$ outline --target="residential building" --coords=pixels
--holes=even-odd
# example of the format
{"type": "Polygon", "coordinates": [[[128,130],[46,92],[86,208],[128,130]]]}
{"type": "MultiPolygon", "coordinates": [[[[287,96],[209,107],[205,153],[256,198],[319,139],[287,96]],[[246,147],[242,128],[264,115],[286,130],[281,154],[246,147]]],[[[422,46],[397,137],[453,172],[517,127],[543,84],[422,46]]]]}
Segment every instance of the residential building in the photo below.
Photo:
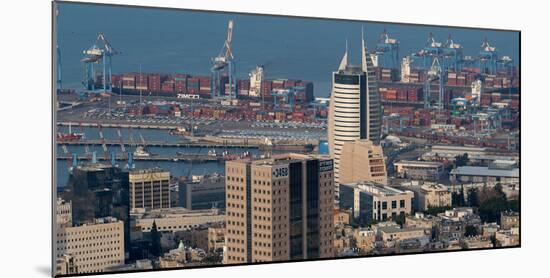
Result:
{"type": "Polygon", "coordinates": [[[116,218],[108,217],[95,219],[94,221],[77,226],[59,228],[56,232],[56,254],[58,261],[58,270],[61,272],[91,273],[97,273],[105,271],[107,267],[119,265],[123,265],[125,260],[124,245],[124,223],[116,218]]]}
{"type": "Polygon", "coordinates": [[[503,230],[508,230],[512,228],[515,228],[520,226],[520,213],[511,211],[501,212],[500,225],[503,230]]]}
{"type": "Polygon", "coordinates": [[[497,247],[502,247],[519,246],[520,244],[520,240],[519,229],[517,228],[511,228],[513,229],[505,230],[500,230],[495,233],[495,235],[496,243],[497,247]]]}
{"type": "Polygon", "coordinates": [[[351,211],[349,210],[335,209],[334,212],[334,225],[336,226],[340,226],[349,225],[351,222],[351,211]]]}
{"type": "Polygon", "coordinates": [[[408,190],[404,191],[391,187],[377,183],[371,182],[362,182],[356,183],[341,184],[340,197],[340,209],[351,209],[354,222],[358,223],[369,224],[375,221],[385,221],[389,219],[395,219],[399,215],[404,215],[412,213],[412,200],[414,196],[413,192],[408,190]]]}
{"type": "Polygon", "coordinates": [[[490,239],[480,236],[476,236],[474,237],[465,237],[460,240],[461,245],[463,249],[474,249],[489,248],[493,248],[493,245],[490,239]]]}
{"type": "Polygon", "coordinates": [[[363,139],[350,142],[344,142],[341,152],[340,161],[340,175],[339,182],[340,184],[364,181],[371,181],[383,184],[387,184],[387,174],[383,151],[381,145],[374,145],[371,140],[363,139]]]}
{"type": "Polygon", "coordinates": [[[449,189],[445,185],[434,183],[425,183],[417,187],[408,187],[406,188],[414,192],[415,198],[414,202],[415,210],[420,211],[426,211],[432,207],[450,207],[452,204],[452,195],[449,189]]]}
{"type": "Polygon", "coordinates": [[[170,208],[170,172],[157,168],[151,168],[153,169],[135,170],[130,172],[129,175],[130,202],[131,210],[142,209],[155,209],[170,208]]]}
{"type": "Polygon", "coordinates": [[[453,208],[452,210],[448,210],[443,213],[440,213],[435,221],[435,235],[438,240],[443,240],[448,241],[455,240],[459,240],[464,237],[466,230],[466,226],[473,226],[479,231],[481,223],[481,220],[479,216],[473,213],[473,208],[453,208]]]}
{"type": "Polygon", "coordinates": [[[334,200],[333,165],[332,159],[322,156],[294,154],[284,154],[265,159],[255,160],[245,159],[226,162],[226,252],[224,261],[228,264],[273,261],[311,259],[333,257],[334,253],[333,248],[333,204],[334,200]]]}
{"type": "Polygon", "coordinates": [[[58,226],[72,226],[72,206],[70,201],[66,201],[61,198],[58,198],[56,204],[56,222],[58,226]]]}
{"type": "Polygon", "coordinates": [[[208,230],[208,250],[211,251],[222,249],[225,245],[225,227],[209,227],[208,230]]]}

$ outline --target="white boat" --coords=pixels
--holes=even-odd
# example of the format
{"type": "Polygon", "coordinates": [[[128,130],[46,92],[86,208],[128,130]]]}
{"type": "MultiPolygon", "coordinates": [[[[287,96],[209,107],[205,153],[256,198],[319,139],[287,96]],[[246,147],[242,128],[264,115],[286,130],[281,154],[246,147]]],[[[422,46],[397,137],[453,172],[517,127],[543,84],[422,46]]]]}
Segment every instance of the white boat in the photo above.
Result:
{"type": "Polygon", "coordinates": [[[134,157],[149,157],[151,154],[145,150],[146,149],[142,146],[137,146],[135,151],[134,152],[134,157]]]}

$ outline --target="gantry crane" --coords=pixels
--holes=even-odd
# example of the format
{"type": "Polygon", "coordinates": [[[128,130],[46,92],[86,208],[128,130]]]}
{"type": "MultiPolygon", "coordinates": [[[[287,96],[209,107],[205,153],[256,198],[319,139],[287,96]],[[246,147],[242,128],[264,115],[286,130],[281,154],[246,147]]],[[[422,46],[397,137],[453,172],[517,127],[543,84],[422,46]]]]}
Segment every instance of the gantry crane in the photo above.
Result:
{"type": "Polygon", "coordinates": [[[443,68],[447,69],[451,69],[458,73],[461,69],[462,63],[464,58],[463,57],[463,48],[461,44],[455,43],[450,34],[449,34],[448,38],[446,42],[443,46],[443,68]]]}
{"type": "Polygon", "coordinates": [[[428,38],[423,49],[418,52],[413,54],[414,57],[418,57],[422,58],[423,63],[422,65],[422,69],[427,70],[429,70],[430,65],[432,65],[435,58],[439,56],[443,53],[443,45],[441,42],[437,42],[434,37],[432,33],[428,33],[428,38]]]}
{"type": "Polygon", "coordinates": [[[496,48],[490,45],[487,38],[485,38],[481,46],[481,49],[479,53],[479,67],[482,74],[488,73],[489,74],[495,74],[497,70],[498,52],[496,48]]]}
{"type": "Polygon", "coordinates": [[[399,47],[399,43],[397,39],[391,38],[389,36],[386,29],[384,29],[380,36],[374,52],[378,58],[378,66],[385,68],[398,68],[400,64],[399,61],[399,53],[398,51],[399,47]]]}
{"type": "Polygon", "coordinates": [[[427,108],[430,106],[432,88],[432,84],[437,81],[438,100],[438,108],[441,109],[443,108],[443,103],[445,82],[446,72],[445,68],[441,67],[438,57],[434,57],[432,64],[430,68],[427,73],[424,89],[424,107],[427,108]]]}
{"type": "Polygon", "coordinates": [[[233,20],[228,21],[227,37],[221,50],[218,56],[212,58],[211,77],[211,91],[212,97],[220,97],[224,95],[224,89],[221,83],[221,75],[225,70],[227,74],[228,78],[229,86],[229,92],[228,94],[230,99],[237,96],[236,91],[235,77],[234,75],[235,71],[235,67],[234,58],[232,51],[232,42],[233,24],[233,20]]]}
{"type": "Polygon", "coordinates": [[[102,70],[102,80],[101,89],[104,91],[112,91],[112,56],[119,54],[121,53],[115,50],[107,40],[102,32],[100,32],[94,44],[88,49],[83,51],[84,57],[81,61],[84,67],[84,76],[83,85],[88,90],[96,91],[96,70],[102,70]]]}

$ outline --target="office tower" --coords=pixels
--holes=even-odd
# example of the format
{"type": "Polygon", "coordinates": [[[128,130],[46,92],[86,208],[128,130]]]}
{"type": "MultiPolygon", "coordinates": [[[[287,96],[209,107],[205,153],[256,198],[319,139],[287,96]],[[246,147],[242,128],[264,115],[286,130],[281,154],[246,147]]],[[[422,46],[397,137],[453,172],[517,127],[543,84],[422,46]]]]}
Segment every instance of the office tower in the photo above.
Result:
{"type": "Polygon", "coordinates": [[[57,230],[56,241],[57,239],[57,270],[59,274],[94,273],[105,271],[106,267],[123,265],[125,261],[124,242],[124,223],[112,217],[105,218],[99,218],[79,226],[71,227],[64,227],[57,230]]]}
{"type": "Polygon", "coordinates": [[[129,174],[130,202],[131,210],[142,209],[153,209],[170,208],[170,172],[157,168],[152,169],[138,170],[131,171],[129,174]]]}
{"type": "Polygon", "coordinates": [[[199,176],[193,176],[193,180],[184,182],[180,181],[178,193],[179,195],[179,206],[188,209],[205,209],[214,208],[225,209],[225,177],[219,174],[209,174],[211,175],[199,176]]]}
{"type": "Polygon", "coordinates": [[[364,139],[351,142],[344,142],[340,158],[340,184],[346,183],[371,181],[383,184],[387,184],[387,174],[383,151],[382,147],[379,145],[375,145],[369,140],[364,139]]]}
{"type": "Polygon", "coordinates": [[[260,160],[239,160],[226,162],[226,263],[242,263],[323,258],[333,256],[333,177],[333,162],[329,157],[295,154],[283,154],[260,160]]]}
{"type": "Polygon", "coordinates": [[[128,172],[123,171],[119,168],[114,166],[96,163],[90,163],[73,167],[69,177],[68,185],[63,194],[63,199],[71,202],[72,210],[72,225],[77,226],[94,221],[97,218],[112,217],[116,218],[124,223],[124,239],[126,240],[125,249],[128,250],[129,246],[129,218],[128,172]]]}
{"type": "Polygon", "coordinates": [[[340,168],[341,154],[344,143],[362,139],[368,139],[378,146],[381,135],[381,126],[382,116],[380,98],[377,86],[375,73],[371,57],[367,52],[364,40],[362,37],[362,48],[361,66],[352,65],[348,63],[348,59],[347,44],[345,54],[337,71],[333,72],[333,86],[330,100],[328,130],[329,151],[334,160],[334,169],[336,189],[337,195],[340,173],[340,168]]]}
{"type": "Polygon", "coordinates": [[[362,182],[358,183],[340,183],[340,200],[339,205],[341,209],[351,209],[354,222],[362,224],[370,224],[374,221],[385,221],[390,219],[395,220],[398,215],[403,215],[410,214],[412,210],[412,200],[414,196],[413,192],[408,190],[404,191],[377,183],[373,182],[362,182]]]}

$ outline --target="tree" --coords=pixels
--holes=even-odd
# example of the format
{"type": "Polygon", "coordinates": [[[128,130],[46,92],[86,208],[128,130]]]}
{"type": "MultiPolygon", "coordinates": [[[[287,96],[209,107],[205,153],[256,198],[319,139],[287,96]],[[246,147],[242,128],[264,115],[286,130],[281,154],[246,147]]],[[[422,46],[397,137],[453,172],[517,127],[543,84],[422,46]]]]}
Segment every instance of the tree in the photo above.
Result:
{"type": "Polygon", "coordinates": [[[457,155],[455,158],[455,163],[456,167],[465,166],[466,166],[469,160],[467,152],[462,155],[457,155]]]}
{"type": "Polygon", "coordinates": [[[435,216],[440,213],[442,213],[448,210],[452,209],[452,207],[450,206],[431,206],[431,204],[425,212],[427,214],[435,216]]]}
{"type": "Polygon", "coordinates": [[[151,239],[150,252],[153,256],[158,257],[160,256],[162,252],[161,239],[161,233],[158,231],[157,226],[155,220],[152,225],[151,231],[150,234],[151,239]]]}
{"type": "Polygon", "coordinates": [[[404,213],[403,213],[396,215],[396,216],[394,220],[396,223],[397,224],[401,226],[402,228],[403,226],[404,225],[406,221],[406,217],[404,213]]]}
{"type": "Polygon", "coordinates": [[[479,200],[478,193],[477,189],[473,188],[470,188],[468,191],[468,198],[467,196],[468,201],[467,201],[469,206],[472,207],[478,207],[479,205],[479,200]]]}
{"type": "Polygon", "coordinates": [[[477,228],[475,226],[471,225],[467,225],[465,228],[465,234],[463,234],[467,237],[473,236],[477,236],[478,234],[477,228]]]}

